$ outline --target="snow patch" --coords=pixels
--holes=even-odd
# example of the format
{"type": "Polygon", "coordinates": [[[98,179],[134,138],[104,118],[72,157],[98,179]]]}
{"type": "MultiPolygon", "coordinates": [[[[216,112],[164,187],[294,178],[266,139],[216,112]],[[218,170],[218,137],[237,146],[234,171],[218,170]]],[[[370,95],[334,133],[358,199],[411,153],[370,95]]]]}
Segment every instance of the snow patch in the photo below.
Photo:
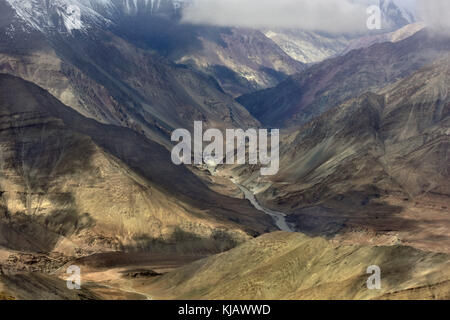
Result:
{"type": "MultiPolygon", "coordinates": [[[[18,18],[22,20],[28,25],[37,30],[45,33],[50,32],[61,32],[72,33],[73,30],[78,30],[85,31],[91,27],[100,24],[107,24],[111,22],[99,14],[92,8],[94,1],[88,0],[54,0],[50,2],[39,0],[6,0],[14,10],[18,18]]],[[[110,3],[110,0],[95,0],[96,4],[105,4],[110,3]]]]}

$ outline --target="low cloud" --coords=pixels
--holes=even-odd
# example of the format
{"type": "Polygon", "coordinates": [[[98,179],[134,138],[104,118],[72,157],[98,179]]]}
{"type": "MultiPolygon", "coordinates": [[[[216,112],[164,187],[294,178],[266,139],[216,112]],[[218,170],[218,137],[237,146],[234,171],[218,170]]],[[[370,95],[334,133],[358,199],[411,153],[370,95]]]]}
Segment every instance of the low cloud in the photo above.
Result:
{"type": "Polygon", "coordinates": [[[367,5],[360,3],[356,3],[352,0],[194,0],[192,5],[185,8],[183,15],[183,21],[187,23],[226,26],[235,26],[257,28],[297,28],[307,30],[322,31],[336,33],[359,32],[367,29],[366,23],[368,18],[367,5]]]}
{"type": "Polygon", "coordinates": [[[418,0],[417,9],[418,16],[425,21],[428,26],[436,31],[441,32],[445,32],[446,34],[450,34],[450,0],[418,0]]]}

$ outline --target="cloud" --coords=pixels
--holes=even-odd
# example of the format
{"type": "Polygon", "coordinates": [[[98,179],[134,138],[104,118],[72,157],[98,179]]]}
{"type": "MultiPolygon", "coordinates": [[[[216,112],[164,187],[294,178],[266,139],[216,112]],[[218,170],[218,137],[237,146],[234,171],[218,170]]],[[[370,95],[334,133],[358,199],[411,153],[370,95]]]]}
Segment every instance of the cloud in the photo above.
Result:
{"type": "Polygon", "coordinates": [[[443,32],[450,34],[450,0],[418,0],[417,8],[419,17],[425,21],[428,26],[436,31],[443,32]]]}
{"type": "Polygon", "coordinates": [[[411,12],[413,12],[416,10],[417,4],[417,0],[395,0],[394,2],[398,5],[403,7],[407,9],[411,12]]]}
{"type": "Polygon", "coordinates": [[[192,4],[183,11],[183,22],[197,24],[225,26],[235,26],[257,28],[295,28],[336,33],[356,32],[367,30],[367,4],[357,3],[352,0],[193,0],[192,4]]]}

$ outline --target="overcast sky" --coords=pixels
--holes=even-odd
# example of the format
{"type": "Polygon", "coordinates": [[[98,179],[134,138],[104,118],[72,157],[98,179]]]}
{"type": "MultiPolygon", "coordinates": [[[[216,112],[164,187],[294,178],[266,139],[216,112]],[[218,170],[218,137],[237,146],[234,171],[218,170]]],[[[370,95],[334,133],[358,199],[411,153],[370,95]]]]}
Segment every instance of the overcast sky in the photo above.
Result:
{"type": "Polygon", "coordinates": [[[450,0],[417,0],[417,10],[422,19],[431,27],[438,31],[443,32],[450,34],[450,0]]]}
{"type": "MultiPolygon", "coordinates": [[[[258,28],[296,28],[339,33],[346,32],[355,32],[367,30],[366,23],[368,18],[367,7],[371,4],[377,4],[379,0],[193,0],[195,4],[184,11],[184,21],[196,24],[207,24],[223,26],[238,26],[258,28]]],[[[450,0],[394,0],[395,3],[408,9],[417,16],[429,23],[442,28],[448,28],[450,23],[450,0]]]]}

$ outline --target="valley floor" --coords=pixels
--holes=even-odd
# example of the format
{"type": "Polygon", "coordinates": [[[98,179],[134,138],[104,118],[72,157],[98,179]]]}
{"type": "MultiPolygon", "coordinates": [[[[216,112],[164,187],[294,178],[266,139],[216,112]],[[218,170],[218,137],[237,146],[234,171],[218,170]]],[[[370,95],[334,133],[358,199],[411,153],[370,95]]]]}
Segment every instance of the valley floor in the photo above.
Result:
{"type": "Polygon", "coordinates": [[[450,255],[422,251],[402,245],[384,246],[346,245],[319,238],[312,238],[298,233],[274,232],[255,238],[229,251],[207,257],[191,255],[153,253],[110,253],[98,254],[70,261],[49,274],[18,272],[4,272],[0,277],[0,290],[2,299],[85,299],[129,300],[194,299],[285,299],[301,300],[318,299],[450,299],[450,255]],[[68,275],[64,272],[70,264],[81,267],[82,290],[68,290],[65,285],[68,275]],[[370,275],[366,273],[367,266],[380,265],[382,290],[369,290],[365,284],[370,275]]]}

